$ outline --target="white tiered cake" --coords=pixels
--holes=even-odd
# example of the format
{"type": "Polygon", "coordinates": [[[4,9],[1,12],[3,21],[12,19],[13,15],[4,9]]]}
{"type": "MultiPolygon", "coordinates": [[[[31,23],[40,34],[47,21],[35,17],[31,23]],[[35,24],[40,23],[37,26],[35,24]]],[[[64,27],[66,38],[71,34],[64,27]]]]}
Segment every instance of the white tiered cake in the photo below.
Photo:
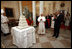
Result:
{"type": "Polygon", "coordinates": [[[25,16],[21,15],[20,18],[18,27],[19,29],[23,29],[29,27],[26,20],[25,16]]]}

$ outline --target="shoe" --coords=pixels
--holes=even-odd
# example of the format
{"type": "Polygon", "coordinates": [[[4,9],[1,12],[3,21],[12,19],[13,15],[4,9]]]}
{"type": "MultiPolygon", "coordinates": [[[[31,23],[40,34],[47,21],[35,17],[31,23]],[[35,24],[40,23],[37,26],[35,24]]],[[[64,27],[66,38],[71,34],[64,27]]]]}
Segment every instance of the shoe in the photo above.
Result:
{"type": "Polygon", "coordinates": [[[4,34],[4,36],[7,36],[7,34],[4,34]]]}
{"type": "Polygon", "coordinates": [[[8,35],[12,34],[10,33],[6,34],[8,35]]]}
{"type": "Polygon", "coordinates": [[[4,34],[4,36],[10,35],[10,33],[6,33],[8,34],[4,34]]]}
{"type": "Polygon", "coordinates": [[[56,35],[51,36],[54,37],[56,35]]]}
{"type": "Polygon", "coordinates": [[[55,36],[55,38],[58,38],[58,36],[55,36]]]}

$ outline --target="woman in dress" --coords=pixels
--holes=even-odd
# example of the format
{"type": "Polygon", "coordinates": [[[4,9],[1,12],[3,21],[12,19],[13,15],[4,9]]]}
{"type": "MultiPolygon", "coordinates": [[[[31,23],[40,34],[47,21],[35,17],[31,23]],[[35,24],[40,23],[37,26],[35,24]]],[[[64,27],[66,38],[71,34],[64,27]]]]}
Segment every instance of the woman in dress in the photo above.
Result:
{"type": "Polygon", "coordinates": [[[55,14],[53,14],[53,17],[51,19],[51,28],[54,29],[55,18],[55,14]]]}
{"type": "Polygon", "coordinates": [[[68,29],[69,24],[70,20],[70,15],[67,11],[67,14],[65,16],[65,30],[68,29]]]}

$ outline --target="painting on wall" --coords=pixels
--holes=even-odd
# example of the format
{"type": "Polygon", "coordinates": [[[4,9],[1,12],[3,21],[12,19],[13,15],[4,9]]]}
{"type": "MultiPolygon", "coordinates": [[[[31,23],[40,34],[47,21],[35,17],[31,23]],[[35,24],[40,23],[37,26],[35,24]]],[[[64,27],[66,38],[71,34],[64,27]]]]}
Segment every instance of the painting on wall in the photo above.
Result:
{"type": "Polygon", "coordinates": [[[5,8],[5,15],[8,17],[14,17],[13,10],[13,8],[5,8]]]}

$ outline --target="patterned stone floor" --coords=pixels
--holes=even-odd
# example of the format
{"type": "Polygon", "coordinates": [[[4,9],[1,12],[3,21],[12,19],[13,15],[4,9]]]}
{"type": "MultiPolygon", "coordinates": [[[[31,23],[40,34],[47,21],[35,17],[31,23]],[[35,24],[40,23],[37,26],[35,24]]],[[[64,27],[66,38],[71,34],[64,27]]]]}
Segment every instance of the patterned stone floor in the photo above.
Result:
{"type": "MultiPolygon", "coordinates": [[[[71,48],[71,34],[70,30],[66,30],[60,29],[60,33],[58,38],[57,39],[53,37],[52,38],[53,32],[53,30],[49,28],[50,29],[46,29],[46,34],[44,35],[38,35],[37,32],[38,28],[36,28],[36,44],[32,44],[34,45],[29,48],[71,48]]],[[[3,36],[2,32],[1,35],[1,42],[5,47],[6,48],[18,48],[18,47],[12,44],[12,36],[11,35],[3,36]]]]}

